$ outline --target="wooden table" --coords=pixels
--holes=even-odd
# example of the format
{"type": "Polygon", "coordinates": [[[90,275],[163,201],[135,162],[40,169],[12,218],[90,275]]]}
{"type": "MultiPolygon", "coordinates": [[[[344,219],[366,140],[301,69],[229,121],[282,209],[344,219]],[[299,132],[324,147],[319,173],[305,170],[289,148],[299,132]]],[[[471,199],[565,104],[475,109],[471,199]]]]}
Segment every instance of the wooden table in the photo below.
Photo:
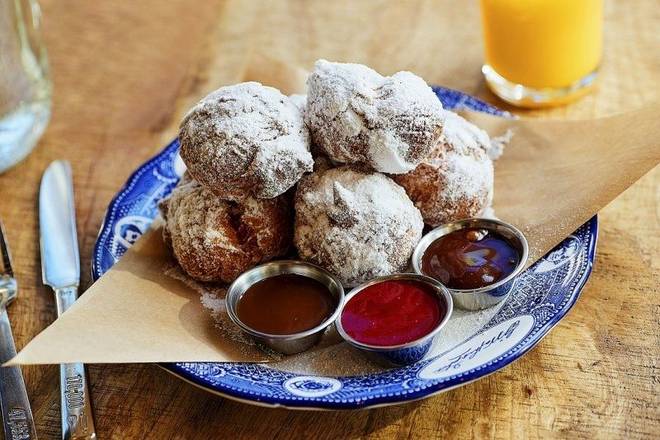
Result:
{"type": "MultiPolygon", "coordinates": [[[[37,150],[26,161],[0,177],[0,210],[13,250],[22,295],[9,311],[19,348],[47,326],[56,316],[52,295],[41,283],[38,243],[37,194],[41,174],[51,159],[66,158],[73,162],[84,287],[89,285],[89,256],[107,204],[131,171],[173,137],[182,114],[193,102],[220,85],[240,79],[248,57],[259,53],[307,67],[317,58],[363,62],[384,73],[411,69],[432,83],[460,89],[497,103],[485,89],[480,73],[481,48],[477,2],[435,1],[230,1],[145,0],[138,2],[42,1],[54,88],[53,119],[37,150]]],[[[660,436],[660,317],[660,170],[656,168],[601,212],[599,248],[594,273],[575,308],[534,350],[502,371],[454,391],[411,404],[357,412],[298,412],[254,407],[215,397],[178,380],[154,365],[91,366],[90,371],[98,434],[101,439],[238,438],[412,438],[525,437],[648,438],[660,436]]],[[[544,117],[589,118],[632,109],[659,98],[660,58],[660,18],[657,0],[618,2],[606,2],[605,54],[599,91],[568,107],[520,114],[544,117]]],[[[41,439],[59,439],[58,371],[56,365],[23,368],[41,439]]]]}

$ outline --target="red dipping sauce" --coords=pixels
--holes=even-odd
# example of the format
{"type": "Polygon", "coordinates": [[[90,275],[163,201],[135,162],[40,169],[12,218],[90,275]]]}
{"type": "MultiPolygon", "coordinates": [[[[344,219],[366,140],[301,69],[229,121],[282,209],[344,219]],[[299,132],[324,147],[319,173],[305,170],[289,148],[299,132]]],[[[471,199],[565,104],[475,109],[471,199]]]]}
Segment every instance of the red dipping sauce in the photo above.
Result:
{"type": "Polygon", "coordinates": [[[345,333],[359,343],[376,346],[388,346],[404,344],[414,341],[432,332],[442,320],[447,313],[446,306],[431,286],[421,282],[410,280],[388,280],[367,287],[360,291],[347,302],[341,314],[341,325],[345,333]]]}

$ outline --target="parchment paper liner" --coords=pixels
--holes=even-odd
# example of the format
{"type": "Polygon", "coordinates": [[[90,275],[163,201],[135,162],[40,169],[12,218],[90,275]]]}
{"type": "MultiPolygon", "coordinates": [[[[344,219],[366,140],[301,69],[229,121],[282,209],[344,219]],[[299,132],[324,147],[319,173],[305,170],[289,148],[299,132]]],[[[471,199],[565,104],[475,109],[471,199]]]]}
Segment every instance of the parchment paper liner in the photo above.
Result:
{"type": "MultiPolygon", "coordinates": [[[[637,111],[602,119],[581,121],[525,120],[512,121],[481,114],[470,113],[467,117],[493,135],[500,135],[512,128],[514,135],[503,156],[496,164],[494,209],[498,217],[519,227],[530,241],[530,264],[556,245],[657,164],[660,160],[660,106],[656,103],[637,111]]],[[[237,344],[220,336],[209,313],[201,306],[198,294],[180,282],[163,275],[162,269],[170,258],[157,230],[145,234],[112,269],[87,290],[71,309],[31,341],[9,364],[40,364],[74,362],[99,363],[214,361],[222,362],[265,361],[266,357],[256,348],[237,344]]],[[[303,71],[270,60],[256,59],[246,67],[245,78],[276,86],[289,93],[302,90],[303,71]]]]}

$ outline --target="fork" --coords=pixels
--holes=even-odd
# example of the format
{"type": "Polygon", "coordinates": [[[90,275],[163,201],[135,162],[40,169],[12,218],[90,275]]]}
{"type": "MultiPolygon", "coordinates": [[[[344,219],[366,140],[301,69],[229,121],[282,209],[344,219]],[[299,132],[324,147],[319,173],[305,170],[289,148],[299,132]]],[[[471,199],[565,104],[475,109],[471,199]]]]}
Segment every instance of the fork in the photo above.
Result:
{"type": "MultiPolygon", "coordinates": [[[[17,366],[0,367],[0,406],[2,414],[4,429],[5,440],[25,440],[37,438],[32,414],[21,369],[17,366]]],[[[3,224],[0,220],[0,365],[17,355],[7,311],[7,307],[18,295],[17,283],[13,273],[10,255],[3,224]]]]}

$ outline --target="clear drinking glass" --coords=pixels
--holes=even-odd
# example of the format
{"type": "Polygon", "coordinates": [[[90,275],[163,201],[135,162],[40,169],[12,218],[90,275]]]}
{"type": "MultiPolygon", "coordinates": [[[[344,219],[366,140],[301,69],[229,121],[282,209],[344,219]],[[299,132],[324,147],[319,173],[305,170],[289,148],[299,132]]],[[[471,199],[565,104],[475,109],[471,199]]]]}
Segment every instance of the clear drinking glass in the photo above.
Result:
{"type": "Polygon", "coordinates": [[[51,98],[51,85],[48,73],[46,53],[41,37],[40,28],[40,9],[36,0],[0,0],[0,174],[27,156],[33,148],[46,127],[50,116],[51,98]]]}

